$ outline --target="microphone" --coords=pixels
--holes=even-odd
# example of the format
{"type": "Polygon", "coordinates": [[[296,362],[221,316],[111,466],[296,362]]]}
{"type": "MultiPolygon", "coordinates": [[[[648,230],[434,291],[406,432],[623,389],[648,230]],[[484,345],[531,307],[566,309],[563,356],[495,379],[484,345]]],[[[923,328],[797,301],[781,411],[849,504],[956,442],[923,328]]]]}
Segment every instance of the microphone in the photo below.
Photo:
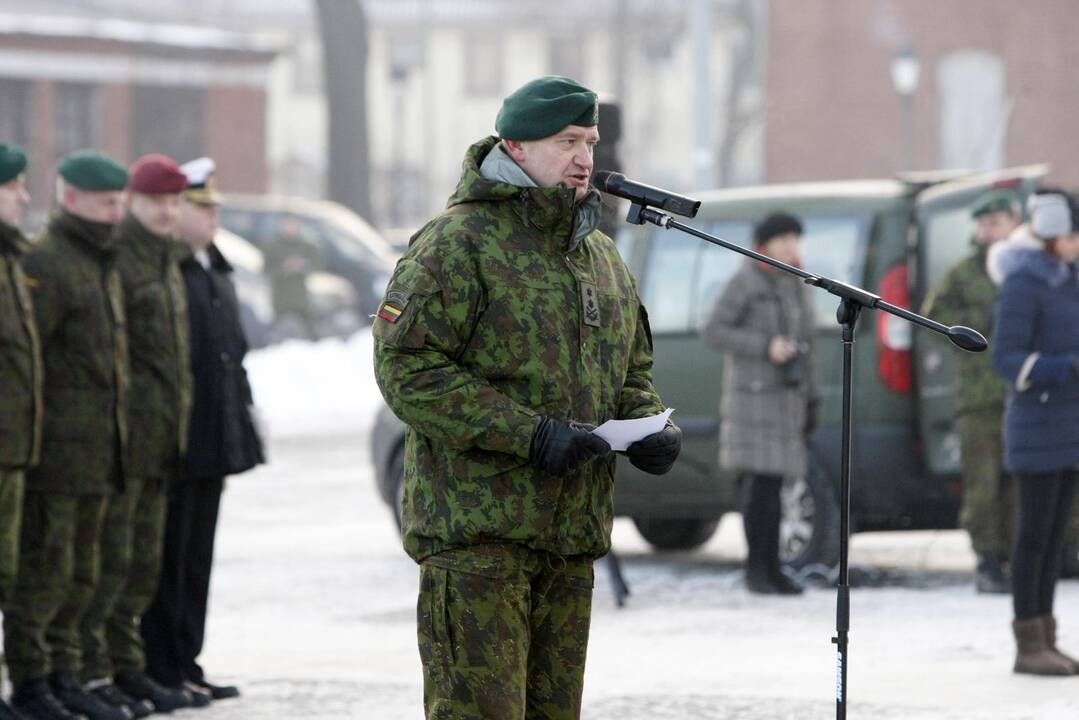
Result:
{"type": "Polygon", "coordinates": [[[654,207],[690,218],[695,217],[701,205],[700,201],[647,185],[628,180],[621,173],[606,171],[598,171],[593,174],[593,186],[606,193],[627,199],[636,204],[654,207]]]}

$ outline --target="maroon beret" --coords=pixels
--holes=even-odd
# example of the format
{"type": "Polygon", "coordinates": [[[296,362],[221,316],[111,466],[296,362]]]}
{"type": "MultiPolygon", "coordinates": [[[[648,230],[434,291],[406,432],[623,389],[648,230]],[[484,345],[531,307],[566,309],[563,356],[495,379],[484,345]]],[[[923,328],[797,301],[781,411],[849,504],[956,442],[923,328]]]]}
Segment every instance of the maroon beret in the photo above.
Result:
{"type": "Polygon", "coordinates": [[[187,178],[174,160],[162,154],[148,154],[139,158],[130,166],[129,175],[128,190],[132,192],[149,195],[179,193],[185,189],[187,184],[187,178]]]}

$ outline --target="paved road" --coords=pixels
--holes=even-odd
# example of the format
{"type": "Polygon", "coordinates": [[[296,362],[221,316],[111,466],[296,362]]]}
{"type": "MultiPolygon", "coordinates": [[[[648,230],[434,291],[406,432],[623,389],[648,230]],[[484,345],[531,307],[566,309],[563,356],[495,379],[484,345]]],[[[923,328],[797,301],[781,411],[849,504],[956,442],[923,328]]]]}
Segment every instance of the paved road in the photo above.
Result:
{"type": "MultiPolygon", "coordinates": [[[[415,567],[400,551],[389,514],[375,495],[363,439],[343,438],[280,442],[271,447],[273,465],[230,481],[223,505],[205,665],[212,678],[240,683],[245,697],[177,715],[208,720],[258,720],[265,718],[416,720],[422,717],[420,675],[414,632],[415,567]]],[[[834,590],[815,588],[799,599],[750,596],[743,588],[739,560],[744,552],[737,517],[731,517],[702,552],[659,557],[649,551],[628,522],[618,521],[615,537],[633,593],[626,608],[616,608],[606,570],[598,571],[584,717],[595,720],[834,718],[834,590]]],[[[1010,598],[977,596],[971,589],[969,548],[961,532],[860,535],[853,544],[852,559],[860,586],[853,592],[849,717],[917,720],[1059,719],[1079,717],[1079,679],[1045,680],[1011,675],[1010,598]]],[[[1079,648],[1079,583],[1069,581],[1061,589],[1062,646],[1079,648]]]]}

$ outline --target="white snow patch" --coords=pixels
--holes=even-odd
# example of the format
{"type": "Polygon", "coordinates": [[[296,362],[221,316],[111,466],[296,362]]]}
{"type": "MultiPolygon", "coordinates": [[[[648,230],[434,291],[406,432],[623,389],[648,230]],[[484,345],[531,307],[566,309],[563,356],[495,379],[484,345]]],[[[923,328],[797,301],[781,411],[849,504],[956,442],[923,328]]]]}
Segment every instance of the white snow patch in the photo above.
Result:
{"type": "Polygon", "coordinates": [[[382,401],[373,373],[372,358],[373,342],[369,327],[344,340],[328,338],[316,342],[291,341],[250,353],[245,361],[259,418],[266,436],[273,439],[338,435],[365,436],[382,401]]]}

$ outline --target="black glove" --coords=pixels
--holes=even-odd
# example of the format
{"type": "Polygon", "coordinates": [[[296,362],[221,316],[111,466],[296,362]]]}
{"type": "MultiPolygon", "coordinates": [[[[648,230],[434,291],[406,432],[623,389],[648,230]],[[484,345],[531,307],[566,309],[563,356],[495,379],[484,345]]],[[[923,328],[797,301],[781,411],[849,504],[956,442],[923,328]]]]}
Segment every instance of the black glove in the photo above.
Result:
{"type": "Polygon", "coordinates": [[[610,445],[599,436],[592,434],[593,426],[570,421],[569,423],[544,415],[533,433],[529,459],[532,465],[538,469],[557,475],[570,474],[574,473],[586,462],[594,457],[610,453],[610,445]]]}
{"type": "Polygon", "coordinates": [[[682,432],[677,426],[668,425],[661,431],[648,436],[628,446],[627,454],[631,463],[639,469],[650,474],[661,475],[666,473],[670,470],[679,454],[681,446],[682,432]]]}

